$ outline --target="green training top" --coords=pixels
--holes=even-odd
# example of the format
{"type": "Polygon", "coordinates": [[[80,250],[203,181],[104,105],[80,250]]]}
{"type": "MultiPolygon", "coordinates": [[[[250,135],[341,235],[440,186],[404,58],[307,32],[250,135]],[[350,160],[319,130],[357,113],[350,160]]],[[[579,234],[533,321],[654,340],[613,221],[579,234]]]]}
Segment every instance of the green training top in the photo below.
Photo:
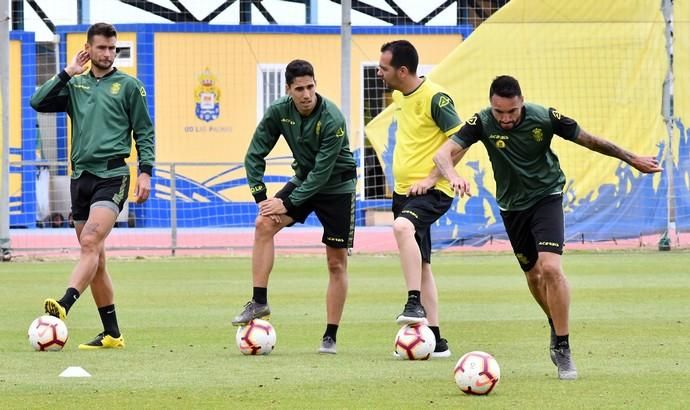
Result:
{"type": "Polygon", "coordinates": [[[148,112],[145,89],[140,81],[133,77],[114,68],[110,73],[99,79],[91,72],[71,78],[64,70],[60,72],[37,89],[31,99],[31,105],[37,112],[67,112],[70,116],[72,128],[70,157],[72,170],[72,178],[77,178],[85,171],[102,178],[106,178],[130,174],[124,160],[131,155],[132,132],[137,151],[140,171],[151,175],[154,160],[154,128],[148,112]]]}
{"type": "Polygon", "coordinates": [[[581,130],[575,121],[561,114],[553,108],[549,108],[525,102],[520,122],[511,130],[503,130],[492,114],[490,106],[469,118],[457,134],[451,138],[465,149],[480,140],[486,147],[492,166],[496,183],[496,199],[501,210],[516,211],[527,209],[546,196],[562,192],[565,182],[565,176],[560,167],[558,156],[549,148],[554,134],[574,142],[581,130]]]}
{"type": "Polygon", "coordinates": [[[292,169],[296,172],[291,182],[298,186],[283,202],[287,210],[303,203],[309,198],[318,193],[332,194],[337,193],[354,193],[356,185],[356,164],[350,148],[344,117],[335,104],[317,93],[317,103],[310,116],[302,117],[296,108],[290,96],[284,96],[277,100],[269,107],[254,134],[245,158],[246,173],[251,192],[257,203],[267,198],[266,187],[263,181],[266,164],[265,158],[272,150],[281,135],[284,137],[293,155],[292,169]]]}

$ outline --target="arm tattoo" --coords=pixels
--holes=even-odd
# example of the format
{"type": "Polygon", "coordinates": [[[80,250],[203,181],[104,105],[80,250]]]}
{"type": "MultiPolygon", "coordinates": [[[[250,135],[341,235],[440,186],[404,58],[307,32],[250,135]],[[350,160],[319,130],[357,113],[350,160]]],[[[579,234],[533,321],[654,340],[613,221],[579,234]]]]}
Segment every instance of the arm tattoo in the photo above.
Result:
{"type": "Polygon", "coordinates": [[[575,141],[576,143],[589,149],[611,157],[617,158],[627,163],[629,163],[633,156],[630,152],[607,140],[595,136],[582,129],[581,128],[579,135],[575,141]]]}

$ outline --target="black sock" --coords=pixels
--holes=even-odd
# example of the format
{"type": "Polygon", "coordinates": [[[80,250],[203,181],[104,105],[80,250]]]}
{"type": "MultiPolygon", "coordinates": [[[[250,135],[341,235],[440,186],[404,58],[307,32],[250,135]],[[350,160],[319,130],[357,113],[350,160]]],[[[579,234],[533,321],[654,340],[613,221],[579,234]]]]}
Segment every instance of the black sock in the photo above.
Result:
{"type": "Polygon", "coordinates": [[[420,303],[421,305],[421,292],[417,290],[411,290],[409,291],[408,292],[408,303],[412,302],[415,303],[420,303]]]}
{"type": "Polygon", "coordinates": [[[548,322],[552,332],[555,334],[555,330],[552,318],[549,317],[548,320],[548,322]]]}
{"type": "Polygon", "coordinates": [[[556,347],[560,349],[561,348],[565,348],[569,349],[569,335],[567,334],[563,336],[556,336],[556,347]]]}
{"type": "Polygon", "coordinates": [[[121,336],[117,322],[114,303],[111,305],[102,307],[98,309],[99,314],[103,325],[105,334],[109,335],[112,337],[117,338],[121,336]]]}
{"type": "Polygon", "coordinates": [[[260,304],[267,304],[267,288],[263,287],[253,287],[253,297],[252,299],[256,302],[260,304]]]}
{"type": "Polygon", "coordinates": [[[338,325],[334,324],[327,324],[326,330],[323,336],[324,338],[328,336],[332,338],[334,342],[336,341],[336,337],[338,329],[338,325]]]}
{"type": "Polygon", "coordinates": [[[78,290],[74,288],[70,287],[66,291],[64,295],[58,302],[58,303],[65,308],[68,313],[72,306],[77,300],[81,296],[78,290]]]}
{"type": "Polygon", "coordinates": [[[429,326],[429,327],[432,331],[435,337],[435,340],[438,342],[441,338],[440,330],[439,326],[429,326]]]}

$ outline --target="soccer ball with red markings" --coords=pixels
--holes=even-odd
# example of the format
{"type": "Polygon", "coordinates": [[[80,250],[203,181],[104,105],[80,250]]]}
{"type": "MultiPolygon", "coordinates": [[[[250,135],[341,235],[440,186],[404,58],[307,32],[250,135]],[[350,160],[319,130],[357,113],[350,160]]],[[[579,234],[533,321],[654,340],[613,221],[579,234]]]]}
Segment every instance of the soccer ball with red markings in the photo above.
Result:
{"type": "Polygon", "coordinates": [[[241,353],[245,355],[269,355],[273,350],[276,343],[276,332],[272,325],[267,321],[260,319],[254,319],[245,325],[238,328],[236,335],[236,343],[241,353]]]}
{"type": "Polygon", "coordinates": [[[498,383],[500,379],[500,369],[498,363],[492,355],[481,351],[472,351],[462,356],[457,363],[454,369],[455,380],[458,386],[464,393],[472,395],[485,395],[490,393],[498,383]]]}
{"type": "Polygon", "coordinates": [[[49,315],[45,315],[37,318],[32,322],[28,330],[28,339],[31,346],[38,351],[57,351],[62,350],[68,339],[68,331],[64,322],[58,318],[49,315]]]}
{"type": "Polygon", "coordinates": [[[395,339],[395,348],[396,356],[402,359],[409,360],[428,360],[435,348],[436,342],[435,337],[431,329],[427,326],[423,324],[410,324],[402,327],[398,332],[395,339]]]}

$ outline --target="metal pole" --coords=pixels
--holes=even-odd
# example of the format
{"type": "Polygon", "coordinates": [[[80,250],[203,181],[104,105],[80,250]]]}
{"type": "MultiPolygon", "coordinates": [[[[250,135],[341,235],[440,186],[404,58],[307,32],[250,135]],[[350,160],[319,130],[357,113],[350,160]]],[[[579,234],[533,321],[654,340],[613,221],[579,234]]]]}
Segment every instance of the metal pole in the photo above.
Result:
{"type": "Polygon", "coordinates": [[[310,0],[306,5],[306,23],[309,25],[314,24],[318,24],[318,0],[310,0]]]}
{"type": "Polygon", "coordinates": [[[171,255],[175,257],[177,246],[177,220],[176,197],[176,167],[174,163],[170,166],[170,210],[171,232],[171,255]]]}
{"type": "Polygon", "coordinates": [[[0,119],[2,138],[2,143],[1,148],[2,152],[0,164],[1,164],[0,177],[0,254],[2,261],[8,261],[12,258],[10,252],[11,246],[9,227],[10,222],[9,207],[9,150],[10,148],[9,135],[9,35],[10,17],[9,0],[0,0],[0,107],[1,115],[0,119]]]}
{"type": "Polygon", "coordinates": [[[674,33],[673,22],[674,18],[673,11],[673,0],[662,0],[661,7],[665,22],[665,30],[666,48],[668,59],[668,67],[665,79],[663,85],[662,108],[662,114],[667,130],[667,141],[664,166],[667,182],[667,227],[665,235],[661,239],[659,245],[659,250],[665,250],[670,249],[674,234],[675,228],[675,204],[673,199],[674,185],[673,177],[674,165],[673,155],[674,113],[674,75],[673,64],[674,58],[673,41],[674,33]]]}
{"type": "Polygon", "coordinates": [[[251,24],[252,20],[252,10],[251,8],[252,4],[252,0],[239,0],[240,16],[240,24],[251,24]]]}
{"type": "MultiPolygon", "coordinates": [[[[11,10],[12,10],[11,16],[12,22],[12,30],[23,31],[24,29],[24,4],[23,0],[12,0],[11,4],[12,6],[11,10]]],[[[7,2],[3,0],[2,3],[3,13],[6,9],[4,5],[7,2]]]]}
{"type": "Polygon", "coordinates": [[[90,24],[90,0],[78,0],[77,3],[78,24],[90,24]]]}
{"type": "Polygon", "coordinates": [[[351,0],[342,0],[341,5],[342,16],[341,23],[341,100],[340,109],[345,119],[347,130],[352,141],[350,114],[351,106],[351,53],[352,35],[351,8],[352,4],[351,0]]]}

